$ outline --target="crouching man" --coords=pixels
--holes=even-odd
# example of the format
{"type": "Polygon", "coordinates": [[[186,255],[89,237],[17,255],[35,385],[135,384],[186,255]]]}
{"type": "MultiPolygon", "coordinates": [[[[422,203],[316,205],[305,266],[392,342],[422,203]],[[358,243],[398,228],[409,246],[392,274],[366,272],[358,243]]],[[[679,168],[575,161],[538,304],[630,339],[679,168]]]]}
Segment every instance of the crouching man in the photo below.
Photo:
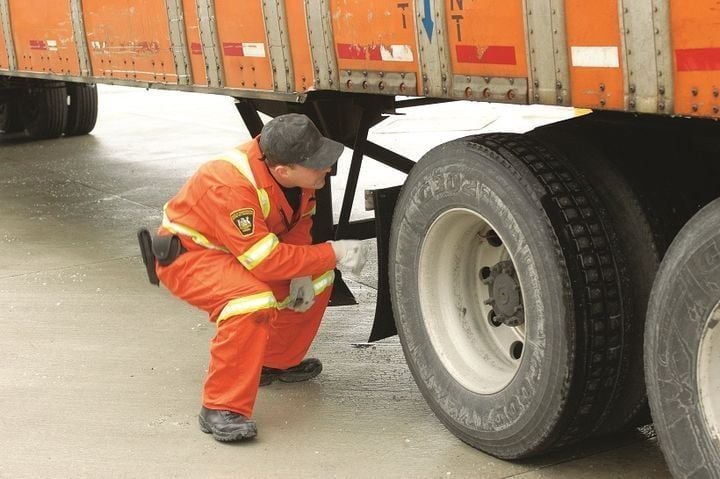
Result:
{"type": "Polygon", "coordinates": [[[315,190],[324,187],[326,176],[343,151],[343,145],[323,137],[307,116],[296,114],[278,116],[266,124],[259,136],[219,158],[204,164],[166,205],[159,234],[164,237],[175,235],[178,254],[171,262],[158,263],[155,271],[161,283],[174,295],[207,312],[217,331],[210,347],[210,362],[205,382],[199,422],[201,430],[220,441],[234,441],[252,438],[257,434],[256,424],[251,418],[259,386],[278,380],[286,382],[304,381],[317,376],[322,370],[321,361],[305,356],[316,334],[329,299],[334,279],[334,268],[338,265],[359,271],[365,263],[366,253],[363,243],[353,240],[341,240],[312,245],[310,232],[315,208],[315,190]]]}

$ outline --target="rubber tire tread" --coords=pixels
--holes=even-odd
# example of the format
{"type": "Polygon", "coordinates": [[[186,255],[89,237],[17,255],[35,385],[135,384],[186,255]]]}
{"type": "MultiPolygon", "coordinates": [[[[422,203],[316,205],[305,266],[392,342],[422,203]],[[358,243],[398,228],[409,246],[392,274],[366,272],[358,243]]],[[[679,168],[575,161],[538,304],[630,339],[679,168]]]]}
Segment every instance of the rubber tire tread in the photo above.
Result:
{"type": "Polygon", "coordinates": [[[66,136],[76,136],[88,134],[93,130],[96,124],[98,112],[98,98],[97,87],[93,84],[68,83],[66,86],[69,99],[67,123],[64,132],[66,136]]]}
{"type": "Polygon", "coordinates": [[[645,320],[652,284],[661,260],[661,251],[668,242],[655,223],[651,222],[638,197],[622,174],[600,151],[566,129],[551,126],[534,130],[530,135],[555,149],[562,151],[592,184],[603,203],[619,240],[619,246],[615,253],[623,258],[622,263],[628,265],[622,276],[626,281],[622,288],[630,298],[625,298],[626,307],[625,336],[628,340],[628,349],[623,366],[627,372],[613,404],[610,404],[605,417],[601,418],[597,434],[610,434],[650,423],[651,421],[645,385],[643,355],[645,320]]]}
{"type": "Polygon", "coordinates": [[[46,86],[32,87],[24,91],[21,112],[25,129],[30,137],[37,140],[57,138],[63,134],[67,119],[67,95],[65,86],[46,86]],[[37,115],[30,117],[30,110],[27,106],[28,102],[36,102],[37,115]]]}
{"type": "MultiPolygon", "coordinates": [[[[438,418],[458,437],[472,446],[499,457],[509,459],[525,458],[578,441],[590,435],[613,397],[617,394],[616,386],[621,380],[621,364],[623,360],[623,310],[620,275],[612,251],[613,239],[603,223],[604,212],[599,211],[602,207],[591,186],[571,168],[567,161],[526,135],[504,134],[491,134],[464,138],[436,148],[424,156],[410,174],[398,201],[392,230],[390,260],[393,308],[403,349],[410,369],[421,391],[438,418]],[[475,436],[454,419],[442,406],[424,381],[422,373],[414,363],[412,343],[407,334],[413,331],[408,322],[417,322],[418,318],[403,316],[405,308],[399,304],[415,299],[401,294],[401,278],[396,277],[397,262],[413,245],[399,244],[400,230],[404,210],[410,203],[411,188],[421,183],[430,161],[439,167],[447,162],[445,155],[449,145],[476,150],[486,157],[502,165],[510,181],[519,185],[542,206],[547,216],[537,219],[548,225],[555,233],[553,253],[566,268],[569,279],[563,284],[572,290],[572,302],[566,306],[574,311],[576,333],[571,342],[575,355],[570,359],[571,377],[561,386],[560,400],[565,403],[561,412],[550,420],[541,434],[518,439],[526,442],[499,447],[491,441],[475,436]]],[[[524,214],[515,210],[513,214],[524,214]]]]}
{"type": "Polygon", "coordinates": [[[710,428],[702,411],[697,380],[697,367],[701,335],[707,319],[720,300],[720,198],[706,206],[690,219],[673,241],[660,266],[651,294],[646,329],[645,363],[649,401],[660,446],[674,477],[720,478],[720,447],[710,432],[710,428]]]}
{"type": "MultiPolygon", "coordinates": [[[[619,393],[618,386],[624,380],[622,364],[627,361],[628,349],[625,343],[626,306],[622,296],[623,288],[620,270],[625,268],[616,263],[622,260],[615,255],[618,239],[608,223],[608,215],[594,189],[571,165],[570,161],[528,135],[519,135],[515,140],[516,146],[506,141],[501,146],[508,149],[532,169],[560,211],[560,216],[573,217],[573,210],[582,210],[582,216],[591,219],[585,222],[578,218],[564,222],[561,228],[578,231],[571,233],[572,239],[561,246],[569,265],[574,258],[579,274],[572,280],[577,289],[584,292],[591,288],[599,288],[605,301],[596,298],[584,306],[585,311],[599,310],[610,311],[613,317],[602,317],[602,331],[593,331],[585,324],[578,324],[584,332],[586,345],[590,345],[585,361],[586,370],[584,374],[587,381],[578,400],[578,410],[573,416],[564,437],[553,446],[560,447],[588,437],[597,430],[604,416],[619,393]],[[603,265],[604,269],[599,277],[594,277],[593,264],[603,265]],[[533,166],[536,158],[552,159],[543,166],[533,166]],[[584,266],[589,254],[595,258],[589,262],[590,266],[584,266]],[[586,233],[575,227],[584,223],[586,233]],[[591,239],[587,232],[598,235],[591,239]]],[[[583,297],[583,293],[573,295],[576,299],[583,297]]]]}
{"type": "Polygon", "coordinates": [[[10,99],[3,104],[0,108],[5,109],[1,117],[0,115],[0,130],[7,134],[22,132],[24,129],[20,114],[18,102],[14,99],[10,99]]]}

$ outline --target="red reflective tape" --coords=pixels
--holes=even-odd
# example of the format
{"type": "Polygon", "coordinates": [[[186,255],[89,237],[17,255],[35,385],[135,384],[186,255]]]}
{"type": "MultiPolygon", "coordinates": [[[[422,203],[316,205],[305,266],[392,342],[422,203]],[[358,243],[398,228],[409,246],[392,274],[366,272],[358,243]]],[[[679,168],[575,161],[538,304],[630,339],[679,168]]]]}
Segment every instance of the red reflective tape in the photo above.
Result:
{"type": "Polygon", "coordinates": [[[242,43],[223,42],[223,51],[226,56],[244,56],[242,43]]]}
{"type": "Polygon", "coordinates": [[[381,49],[380,45],[372,45],[368,47],[369,60],[373,60],[382,61],[382,56],[381,49]]]}
{"type": "Polygon", "coordinates": [[[367,52],[365,47],[360,45],[354,44],[337,44],[338,57],[342,59],[354,59],[363,60],[367,59],[367,52]]]}
{"type": "Polygon", "coordinates": [[[31,51],[32,50],[47,50],[47,43],[43,40],[30,40],[29,42],[31,51]]]}
{"type": "Polygon", "coordinates": [[[464,45],[456,45],[456,52],[458,63],[502,64],[505,65],[517,65],[515,46],[486,46],[464,45]]]}
{"type": "Polygon", "coordinates": [[[676,50],[677,71],[703,71],[720,70],[720,48],[698,48],[694,49],[680,49],[676,50]]]}
{"type": "Polygon", "coordinates": [[[194,54],[202,54],[202,48],[200,43],[196,42],[192,42],[191,45],[191,53],[194,54]]]}

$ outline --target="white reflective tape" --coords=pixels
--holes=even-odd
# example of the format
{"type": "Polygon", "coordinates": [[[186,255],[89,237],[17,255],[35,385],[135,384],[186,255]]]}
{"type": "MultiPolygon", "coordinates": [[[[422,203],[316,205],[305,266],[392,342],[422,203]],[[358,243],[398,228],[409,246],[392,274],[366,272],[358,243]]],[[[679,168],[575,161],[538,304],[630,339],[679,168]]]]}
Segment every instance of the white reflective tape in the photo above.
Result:
{"type": "Polygon", "coordinates": [[[413,62],[413,54],[410,46],[406,45],[390,45],[389,49],[382,45],[380,47],[382,61],[409,62],[413,62]]]}
{"type": "Polygon", "coordinates": [[[275,248],[279,245],[279,240],[275,234],[270,233],[256,243],[243,254],[237,258],[239,262],[249,270],[253,269],[270,255],[275,248]]]}
{"type": "Polygon", "coordinates": [[[585,47],[571,46],[572,66],[577,67],[615,68],[619,68],[619,57],[618,48],[614,46],[607,46],[585,47]]]}
{"type": "Polygon", "coordinates": [[[47,40],[46,42],[49,51],[58,51],[57,41],[55,40],[47,40]]]}
{"type": "Polygon", "coordinates": [[[243,56],[248,57],[266,58],[265,44],[261,43],[253,43],[243,42],[242,45],[243,52],[243,56]]]}

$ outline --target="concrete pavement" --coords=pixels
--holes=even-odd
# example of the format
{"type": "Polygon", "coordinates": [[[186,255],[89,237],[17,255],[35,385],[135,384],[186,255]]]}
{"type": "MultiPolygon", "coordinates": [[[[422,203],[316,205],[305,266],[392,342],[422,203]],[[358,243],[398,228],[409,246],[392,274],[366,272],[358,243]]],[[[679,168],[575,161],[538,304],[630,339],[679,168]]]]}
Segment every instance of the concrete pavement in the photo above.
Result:
{"type": "MultiPolygon", "coordinates": [[[[376,292],[375,265],[371,265],[361,277],[345,276],[360,305],[330,309],[310,354],[322,359],[325,369],[319,378],[302,384],[275,384],[261,390],[255,412],[260,437],[248,444],[219,444],[197,429],[197,416],[213,327],[203,314],[147,283],[135,236],[138,226],[159,224],[162,206],[199,164],[249,137],[229,98],[223,97],[100,86],[101,111],[97,127],[90,136],[33,142],[20,135],[0,135],[0,409],[0,478],[132,477],[453,478],[477,477],[492,478],[660,478],[669,476],[651,430],[583,443],[539,460],[513,463],[492,458],[462,443],[445,429],[428,408],[411,378],[396,336],[372,345],[365,345],[371,327],[376,292]]],[[[435,144],[479,131],[524,131],[535,125],[572,114],[568,110],[506,107],[459,103],[417,109],[404,117],[394,117],[372,130],[372,140],[415,159],[435,144]]],[[[370,161],[363,173],[354,215],[363,218],[362,189],[401,184],[402,176],[370,161]]],[[[347,172],[349,154],[341,160],[340,177],[347,172]]]]}

